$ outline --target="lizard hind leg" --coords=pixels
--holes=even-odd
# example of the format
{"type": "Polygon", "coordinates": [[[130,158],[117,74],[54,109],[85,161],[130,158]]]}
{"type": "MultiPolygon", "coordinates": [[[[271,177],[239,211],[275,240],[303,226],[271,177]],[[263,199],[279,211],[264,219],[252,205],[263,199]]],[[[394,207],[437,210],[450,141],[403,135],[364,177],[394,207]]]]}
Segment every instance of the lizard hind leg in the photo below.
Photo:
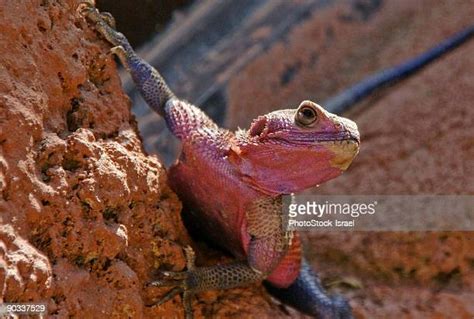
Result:
{"type": "Polygon", "coordinates": [[[160,305],[170,300],[178,294],[183,293],[183,305],[187,319],[192,318],[192,298],[197,292],[216,289],[225,289],[243,286],[262,280],[264,275],[250,267],[246,262],[236,262],[206,267],[194,267],[194,254],[190,248],[185,249],[188,270],[179,272],[162,272],[164,278],[150,283],[149,286],[164,287],[174,287],[163,296],[158,302],[150,306],[155,306],[160,305]]]}

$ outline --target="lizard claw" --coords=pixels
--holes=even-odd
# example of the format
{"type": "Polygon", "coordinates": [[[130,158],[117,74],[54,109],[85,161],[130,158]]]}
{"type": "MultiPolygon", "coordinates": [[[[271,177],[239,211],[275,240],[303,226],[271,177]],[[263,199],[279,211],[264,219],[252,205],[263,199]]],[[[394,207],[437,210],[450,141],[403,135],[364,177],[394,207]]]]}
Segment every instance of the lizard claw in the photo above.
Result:
{"type": "Polygon", "coordinates": [[[161,287],[175,287],[170,290],[160,299],[155,303],[151,305],[152,307],[161,305],[170,300],[179,294],[183,293],[183,303],[186,319],[193,319],[192,304],[192,298],[195,294],[192,287],[190,287],[190,282],[188,282],[189,274],[195,267],[195,256],[194,252],[190,246],[184,248],[186,259],[187,270],[185,271],[177,272],[165,271],[161,273],[164,278],[149,283],[148,286],[161,287]]]}
{"type": "MultiPolygon", "coordinates": [[[[78,6],[76,10],[83,17],[94,24],[95,29],[110,43],[118,47],[112,52],[116,54],[124,63],[128,54],[124,51],[124,46],[130,45],[127,40],[123,34],[115,30],[115,20],[110,13],[105,12],[101,13],[98,9],[94,7],[93,2],[89,1],[82,1],[78,6]]],[[[125,62],[124,65],[128,65],[125,62]]]]}
{"type": "Polygon", "coordinates": [[[90,0],[91,1],[83,1],[78,5],[76,10],[81,16],[89,19],[95,23],[104,23],[113,29],[117,26],[114,17],[108,12],[101,12],[94,6],[94,2],[90,0]]]}
{"type": "Polygon", "coordinates": [[[112,29],[116,29],[116,23],[115,19],[112,15],[111,13],[107,12],[101,12],[100,15],[103,21],[105,21],[112,29]]]}
{"type": "Polygon", "coordinates": [[[77,11],[81,16],[85,17],[90,12],[98,9],[95,9],[95,6],[94,1],[81,1],[78,5],[76,9],[76,13],[77,11]]]}

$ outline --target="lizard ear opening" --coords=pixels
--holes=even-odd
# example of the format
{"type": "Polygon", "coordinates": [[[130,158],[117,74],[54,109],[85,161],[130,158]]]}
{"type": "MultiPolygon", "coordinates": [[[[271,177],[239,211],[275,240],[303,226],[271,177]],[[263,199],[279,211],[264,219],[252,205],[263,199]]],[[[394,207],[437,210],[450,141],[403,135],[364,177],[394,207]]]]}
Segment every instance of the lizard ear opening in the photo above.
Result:
{"type": "Polygon", "coordinates": [[[260,137],[265,136],[265,134],[267,130],[267,118],[264,116],[260,116],[255,120],[253,121],[250,127],[249,132],[249,136],[252,137],[258,136],[260,137]]]}

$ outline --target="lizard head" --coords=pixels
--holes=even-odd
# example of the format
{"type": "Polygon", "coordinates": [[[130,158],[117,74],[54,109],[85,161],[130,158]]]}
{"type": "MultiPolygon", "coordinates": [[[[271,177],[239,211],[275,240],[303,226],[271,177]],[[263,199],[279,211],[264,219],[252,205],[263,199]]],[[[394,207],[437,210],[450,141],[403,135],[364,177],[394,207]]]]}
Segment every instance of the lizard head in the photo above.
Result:
{"type": "Polygon", "coordinates": [[[358,152],[360,140],[357,125],[352,121],[330,113],[317,104],[310,101],[303,101],[297,109],[279,110],[259,117],[253,121],[248,131],[241,130],[237,132],[237,146],[231,150],[230,159],[236,166],[243,179],[253,187],[261,191],[272,194],[284,194],[301,191],[320,184],[338,176],[347,169],[358,152]]]}

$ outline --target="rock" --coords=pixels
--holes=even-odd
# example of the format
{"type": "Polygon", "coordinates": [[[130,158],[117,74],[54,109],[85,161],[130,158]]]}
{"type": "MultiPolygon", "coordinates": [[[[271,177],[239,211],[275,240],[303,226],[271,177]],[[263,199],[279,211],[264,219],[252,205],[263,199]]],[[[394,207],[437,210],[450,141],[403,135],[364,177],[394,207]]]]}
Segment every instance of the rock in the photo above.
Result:
{"type": "Polygon", "coordinates": [[[49,316],[66,317],[131,317],[172,316],[181,311],[179,303],[152,309],[145,307],[165,291],[155,289],[151,295],[144,285],[161,269],[180,270],[184,268],[182,245],[189,243],[189,238],[181,222],[180,214],[181,204],[167,185],[165,169],[157,158],[144,154],[127,96],[123,92],[112,56],[107,53],[108,47],[75,11],[77,1],[16,1],[2,3],[0,23],[0,124],[0,212],[1,302],[46,302],[49,316]]]}

